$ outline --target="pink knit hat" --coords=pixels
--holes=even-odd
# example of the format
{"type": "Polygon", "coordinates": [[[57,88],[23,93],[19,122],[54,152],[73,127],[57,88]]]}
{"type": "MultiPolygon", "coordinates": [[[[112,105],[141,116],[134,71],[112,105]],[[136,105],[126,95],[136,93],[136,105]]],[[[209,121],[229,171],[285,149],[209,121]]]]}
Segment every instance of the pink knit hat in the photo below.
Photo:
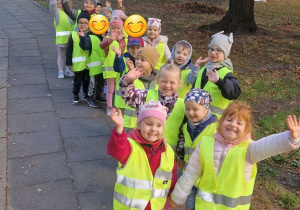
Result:
{"type": "Polygon", "coordinates": [[[123,11],[121,10],[114,10],[111,15],[111,21],[113,17],[117,17],[120,18],[120,19],[125,21],[127,18],[127,17],[123,11]]]}
{"type": "Polygon", "coordinates": [[[119,19],[114,19],[114,20],[110,22],[110,27],[114,26],[112,25],[118,25],[122,30],[123,26],[123,21],[119,19]]]}
{"type": "Polygon", "coordinates": [[[150,26],[156,26],[158,29],[160,33],[161,30],[161,20],[156,18],[150,18],[149,16],[147,26],[148,29],[150,26]]]}
{"type": "Polygon", "coordinates": [[[137,124],[143,120],[143,119],[148,117],[152,117],[156,118],[160,120],[165,124],[166,121],[168,108],[164,106],[163,107],[159,101],[155,101],[151,99],[150,101],[149,101],[140,108],[139,113],[137,120],[137,124]]]}

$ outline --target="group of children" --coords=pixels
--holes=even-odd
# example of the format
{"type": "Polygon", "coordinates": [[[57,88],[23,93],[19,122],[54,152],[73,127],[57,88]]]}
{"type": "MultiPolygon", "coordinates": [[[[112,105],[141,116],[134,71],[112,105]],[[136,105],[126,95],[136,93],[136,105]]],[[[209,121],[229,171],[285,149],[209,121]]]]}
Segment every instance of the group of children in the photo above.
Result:
{"type": "Polygon", "coordinates": [[[252,118],[251,108],[242,102],[234,101],[242,93],[237,78],[233,76],[233,67],[229,56],[233,40],[232,33],[228,36],[221,32],[214,35],[208,47],[208,56],[204,58],[200,57],[193,64],[191,59],[193,50],[191,44],[184,40],[178,41],[170,51],[167,43],[168,37],[161,35],[161,19],[149,18],[147,24],[147,35],[143,37],[128,37],[123,28],[126,17],[122,0],[118,0],[119,10],[112,10],[108,1],[105,8],[101,3],[93,0],[84,0],[83,10],[75,10],[71,8],[71,0],[50,0],[50,9],[55,18],[58,55],[59,78],[63,78],[64,62],[63,54],[66,53],[67,72],[74,72],[73,95],[74,93],[73,105],[78,103],[81,83],[83,87],[83,98],[93,107],[98,107],[97,101],[107,102],[107,114],[116,126],[112,131],[106,152],[118,160],[117,177],[113,201],[114,209],[169,209],[185,203],[185,209],[249,209],[256,173],[256,163],[269,157],[295,149],[300,148],[300,120],[293,116],[288,116],[287,121],[289,131],[266,137],[257,141],[251,140],[252,118]],[[96,35],[89,31],[88,20],[99,11],[110,20],[108,34],[96,35]],[[104,85],[107,86],[106,101],[103,94],[104,85]],[[177,181],[177,170],[184,171],[177,181]]]}

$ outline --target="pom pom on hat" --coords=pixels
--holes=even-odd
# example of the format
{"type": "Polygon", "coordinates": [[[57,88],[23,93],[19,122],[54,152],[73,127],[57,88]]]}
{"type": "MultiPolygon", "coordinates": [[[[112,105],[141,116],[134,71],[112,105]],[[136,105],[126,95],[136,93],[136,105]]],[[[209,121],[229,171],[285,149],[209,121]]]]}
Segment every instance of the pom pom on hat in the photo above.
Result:
{"type": "Polygon", "coordinates": [[[208,47],[215,46],[219,46],[217,47],[221,48],[224,53],[225,57],[225,59],[229,56],[231,48],[233,41],[233,35],[231,32],[229,36],[228,36],[224,34],[223,35],[224,31],[222,31],[216,34],[212,35],[212,39],[208,47]]]}
{"type": "Polygon", "coordinates": [[[161,30],[161,20],[160,19],[152,18],[149,17],[148,19],[147,28],[149,28],[151,26],[156,26],[158,29],[160,33],[161,30]]]}
{"type": "Polygon", "coordinates": [[[196,103],[200,104],[206,108],[209,109],[209,106],[212,101],[212,97],[209,92],[208,92],[205,90],[197,88],[193,88],[195,89],[191,89],[186,95],[184,100],[185,102],[188,101],[196,102],[196,103]]]}
{"type": "Polygon", "coordinates": [[[149,45],[148,45],[144,47],[138,52],[138,55],[140,55],[146,59],[154,69],[155,65],[156,66],[160,56],[160,54],[157,50],[157,49],[149,45]]]}
{"type": "Polygon", "coordinates": [[[166,121],[168,108],[164,106],[163,107],[159,101],[155,101],[151,99],[151,100],[146,103],[147,104],[142,105],[139,111],[139,114],[137,118],[137,124],[143,120],[143,119],[148,117],[152,117],[156,118],[160,120],[165,124],[166,121]]]}

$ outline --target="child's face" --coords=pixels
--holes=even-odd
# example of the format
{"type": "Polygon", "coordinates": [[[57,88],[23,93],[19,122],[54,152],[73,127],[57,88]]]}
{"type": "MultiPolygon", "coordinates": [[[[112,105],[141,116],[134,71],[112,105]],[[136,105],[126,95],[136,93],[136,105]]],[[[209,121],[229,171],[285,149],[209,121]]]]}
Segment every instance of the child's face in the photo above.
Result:
{"type": "Polygon", "coordinates": [[[88,31],[89,27],[89,20],[84,18],[80,18],[78,21],[78,28],[81,29],[79,30],[84,32],[84,33],[88,31]]]}
{"type": "Polygon", "coordinates": [[[243,136],[245,131],[246,123],[244,120],[239,118],[235,115],[231,116],[226,116],[221,126],[221,133],[225,139],[232,141],[241,139],[243,136]]]}
{"type": "Polygon", "coordinates": [[[135,60],[136,67],[140,67],[139,68],[144,70],[144,75],[146,76],[150,76],[153,68],[149,62],[142,56],[141,55],[137,55],[136,59],[135,60]]]}
{"type": "Polygon", "coordinates": [[[104,13],[107,17],[109,20],[111,17],[111,12],[107,10],[105,11],[104,12],[104,13]]]}
{"type": "Polygon", "coordinates": [[[194,123],[202,121],[207,115],[209,110],[200,104],[193,101],[186,101],[185,104],[185,114],[189,121],[194,123]]]}
{"type": "Polygon", "coordinates": [[[156,141],[162,139],[164,126],[162,121],[156,118],[152,117],[146,117],[148,118],[144,118],[137,126],[137,127],[140,131],[142,136],[146,141],[151,142],[151,143],[156,141]]]}
{"type": "Polygon", "coordinates": [[[176,46],[175,53],[175,62],[179,65],[183,64],[187,59],[188,58],[190,53],[190,49],[181,47],[181,46],[177,47],[176,46]]]}
{"type": "Polygon", "coordinates": [[[127,49],[130,54],[133,58],[136,58],[139,50],[143,47],[142,46],[136,45],[132,45],[127,48],[127,49]]]}
{"type": "Polygon", "coordinates": [[[115,25],[112,25],[111,29],[110,27],[111,34],[115,34],[117,37],[121,35],[122,31],[122,27],[121,29],[118,25],[114,24],[115,25]]]}
{"type": "Polygon", "coordinates": [[[220,62],[225,60],[225,56],[223,51],[217,46],[213,46],[215,45],[211,46],[208,50],[208,56],[211,62],[216,63],[216,62],[220,62]]]}
{"type": "Polygon", "coordinates": [[[162,75],[159,76],[158,83],[160,92],[167,96],[172,96],[177,90],[177,88],[181,86],[181,79],[179,73],[169,72],[171,71],[166,71],[160,74],[162,75]]]}
{"type": "Polygon", "coordinates": [[[159,35],[159,31],[157,27],[155,26],[149,26],[147,30],[147,34],[148,38],[152,40],[157,39],[159,35]]]}
{"type": "Polygon", "coordinates": [[[97,5],[95,8],[95,12],[98,14],[100,14],[101,8],[102,8],[101,5],[97,5]]]}
{"type": "Polygon", "coordinates": [[[84,9],[88,11],[89,12],[90,12],[95,9],[95,6],[93,2],[89,0],[87,0],[84,4],[84,9]]]}

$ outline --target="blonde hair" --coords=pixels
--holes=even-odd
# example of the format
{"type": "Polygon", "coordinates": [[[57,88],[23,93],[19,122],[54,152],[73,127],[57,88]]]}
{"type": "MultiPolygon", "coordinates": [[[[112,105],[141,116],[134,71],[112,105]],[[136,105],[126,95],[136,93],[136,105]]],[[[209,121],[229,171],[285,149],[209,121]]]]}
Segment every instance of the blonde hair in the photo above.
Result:
{"type": "Polygon", "coordinates": [[[159,80],[162,74],[166,72],[170,72],[176,74],[176,72],[179,76],[179,82],[181,79],[181,70],[178,65],[174,64],[174,62],[175,61],[171,60],[169,62],[160,67],[160,71],[159,69],[156,79],[158,84],[159,82],[159,80]]]}
{"type": "Polygon", "coordinates": [[[221,129],[222,124],[227,116],[235,116],[245,121],[246,123],[245,130],[243,136],[244,136],[252,131],[252,122],[253,118],[252,114],[252,110],[250,106],[240,101],[233,101],[224,111],[219,121],[218,126],[218,131],[221,135],[222,134],[221,129]]]}

